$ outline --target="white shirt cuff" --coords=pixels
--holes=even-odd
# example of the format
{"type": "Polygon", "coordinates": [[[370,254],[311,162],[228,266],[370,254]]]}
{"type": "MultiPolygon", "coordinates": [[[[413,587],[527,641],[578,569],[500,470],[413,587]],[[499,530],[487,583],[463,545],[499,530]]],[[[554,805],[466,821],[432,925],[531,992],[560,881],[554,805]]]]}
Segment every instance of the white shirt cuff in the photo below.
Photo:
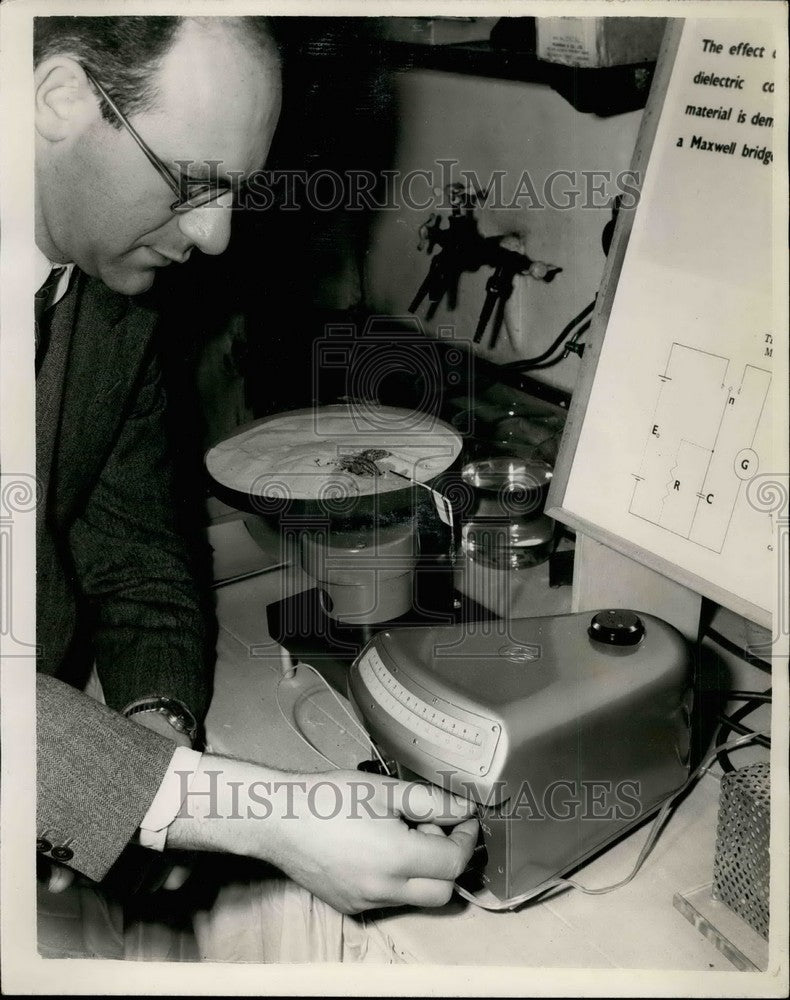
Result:
{"type": "Polygon", "coordinates": [[[194,776],[202,757],[201,753],[190,748],[179,746],[175,750],[167,771],[154,798],[139,827],[139,844],[150,849],[164,851],[168,828],[179,812],[184,801],[189,793],[194,776]]]}

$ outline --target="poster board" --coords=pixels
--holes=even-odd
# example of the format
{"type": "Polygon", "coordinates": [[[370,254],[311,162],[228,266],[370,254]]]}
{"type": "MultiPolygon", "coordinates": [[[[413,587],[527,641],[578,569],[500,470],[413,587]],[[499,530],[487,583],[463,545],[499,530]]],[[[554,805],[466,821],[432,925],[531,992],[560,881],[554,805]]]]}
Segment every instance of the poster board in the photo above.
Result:
{"type": "Polygon", "coordinates": [[[763,20],[670,20],[632,164],[643,180],[637,209],[621,212],[593,322],[583,376],[575,393],[548,503],[550,515],[756,622],[770,627],[777,561],[775,512],[764,495],[782,471],[775,467],[771,422],[773,393],[786,391],[783,343],[786,331],[775,328],[772,231],[775,45],[772,23],[763,20]]]}

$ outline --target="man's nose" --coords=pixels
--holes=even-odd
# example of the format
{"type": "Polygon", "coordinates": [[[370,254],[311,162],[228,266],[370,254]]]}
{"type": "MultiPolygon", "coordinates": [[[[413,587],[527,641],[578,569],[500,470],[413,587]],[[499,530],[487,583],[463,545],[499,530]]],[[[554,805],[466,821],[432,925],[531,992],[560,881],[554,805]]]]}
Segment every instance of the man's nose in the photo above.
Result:
{"type": "Polygon", "coordinates": [[[202,252],[211,255],[221,254],[226,248],[230,238],[232,206],[232,192],[227,192],[209,203],[193,209],[178,216],[178,228],[185,237],[202,252]]]}

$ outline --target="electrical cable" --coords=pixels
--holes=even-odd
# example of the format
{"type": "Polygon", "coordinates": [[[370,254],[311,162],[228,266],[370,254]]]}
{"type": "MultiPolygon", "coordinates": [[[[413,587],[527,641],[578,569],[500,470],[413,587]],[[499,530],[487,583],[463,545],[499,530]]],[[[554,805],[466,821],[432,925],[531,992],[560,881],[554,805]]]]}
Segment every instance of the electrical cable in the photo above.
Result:
{"type": "Polygon", "coordinates": [[[579,327],[576,330],[572,336],[567,342],[565,346],[565,356],[573,343],[574,346],[578,341],[579,337],[589,329],[592,321],[588,320],[579,327]]]}
{"type": "Polygon", "coordinates": [[[528,371],[532,371],[546,369],[555,366],[567,357],[572,351],[571,345],[576,345],[578,337],[588,330],[592,321],[588,321],[579,327],[566,344],[564,352],[545,362],[534,364],[519,370],[528,371]]]}
{"type": "Polygon", "coordinates": [[[573,333],[568,342],[576,342],[582,333],[586,332],[586,331],[591,325],[593,319],[587,319],[586,321],[576,328],[575,332],[573,333]]]}
{"type": "Polygon", "coordinates": [[[551,345],[539,355],[530,358],[508,363],[502,366],[505,370],[517,371],[531,370],[536,367],[540,367],[551,355],[561,348],[563,344],[572,332],[575,326],[584,320],[585,316],[594,308],[595,300],[568,324],[564,327],[562,331],[551,345]]]}
{"type": "Polygon", "coordinates": [[[280,686],[286,678],[281,676],[275,688],[275,701],[280,714],[288,727],[292,732],[314,752],[331,765],[335,769],[339,769],[340,766],[311,743],[303,733],[299,731],[286,715],[279,698],[279,692],[280,686]]]}
{"type": "Polygon", "coordinates": [[[729,751],[753,741],[759,736],[769,736],[767,732],[757,731],[738,738],[725,745],[715,747],[689,776],[682,786],[669,798],[661,806],[651,826],[646,840],[630,873],[620,881],[611,885],[598,888],[589,888],[572,879],[558,878],[522,894],[506,900],[497,900],[493,903],[481,900],[464,888],[456,883],[454,887],[455,892],[469,902],[483,909],[494,911],[505,911],[513,909],[527,901],[556,888],[575,888],[589,895],[599,895],[613,891],[629,883],[636,875],[652,849],[671,807],[682,794],[705,773],[720,753],[729,751]]]}
{"type": "Polygon", "coordinates": [[[341,709],[354,724],[366,739],[388,776],[391,774],[387,765],[376,747],[374,742],[362,725],[358,718],[349,711],[347,707],[343,704],[338,695],[319,671],[311,665],[306,663],[299,664],[314,673],[325,686],[336,702],[341,709]]]}
{"type": "Polygon", "coordinates": [[[291,564],[287,562],[281,562],[276,564],[242,573],[237,575],[212,582],[210,589],[215,590],[255,577],[277,570],[280,570],[288,567],[291,564]]]}
{"type": "Polygon", "coordinates": [[[771,670],[771,664],[765,660],[758,657],[753,654],[746,648],[741,647],[715,629],[708,627],[705,633],[706,636],[710,638],[718,645],[727,651],[737,656],[750,664],[770,672],[771,670]]]}
{"type": "MultiPolygon", "coordinates": [[[[715,741],[717,747],[723,746],[728,734],[733,731],[737,732],[745,730],[753,732],[740,724],[743,719],[757,709],[760,705],[766,703],[763,696],[746,698],[745,704],[729,715],[724,714],[719,716],[720,724],[716,732],[715,741]]],[[[725,748],[720,762],[722,769],[725,773],[733,773],[736,769],[729,759],[728,753],[725,748]]],[[[765,747],[770,748],[770,739],[766,740],[755,741],[765,747]]],[[[768,694],[764,691],[763,695],[768,694]]]]}
{"type": "Polygon", "coordinates": [[[507,363],[501,366],[504,370],[515,371],[522,371],[531,370],[536,367],[540,367],[553,353],[559,349],[577,325],[583,321],[594,309],[596,298],[569,322],[551,345],[543,352],[535,357],[507,363]]]}
{"type": "Polygon", "coordinates": [[[760,692],[744,690],[732,690],[724,692],[724,698],[728,700],[751,700],[763,702],[772,702],[772,688],[768,687],[765,691],[760,692]]]}
{"type": "MultiPolygon", "coordinates": [[[[724,715],[718,715],[719,729],[724,729],[728,732],[733,732],[740,735],[753,734],[754,730],[732,719],[732,717],[724,715]]],[[[764,737],[758,737],[755,742],[766,749],[770,749],[771,741],[764,737]]],[[[724,766],[724,756],[722,759],[722,769],[728,773],[734,768],[724,766]]]]}
{"type": "MultiPolygon", "coordinates": [[[[365,737],[371,749],[383,767],[387,775],[391,773],[371,738],[359,721],[343,704],[336,693],[322,675],[313,667],[309,664],[299,662],[298,666],[304,667],[313,672],[325,686],[342,710],[365,737]]],[[[293,724],[284,711],[279,695],[280,686],[286,678],[284,676],[279,678],[275,691],[275,701],[279,712],[289,729],[306,745],[334,768],[341,769],[339,765],[321,751],[293,724]]],[[[367,752],[368,746],[351,733],[347,733],[367,752]]]]}

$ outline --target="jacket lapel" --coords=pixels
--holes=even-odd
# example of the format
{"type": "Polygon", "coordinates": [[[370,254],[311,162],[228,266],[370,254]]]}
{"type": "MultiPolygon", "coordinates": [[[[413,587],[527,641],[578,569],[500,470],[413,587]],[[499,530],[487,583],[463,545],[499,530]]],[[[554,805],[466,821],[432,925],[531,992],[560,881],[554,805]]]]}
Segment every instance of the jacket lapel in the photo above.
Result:
{"type": "Polygon", "coordinates": [[[76,318],[63,394],[61,428],[54,461],[55,517],[60,524],[69,518],[74,507],[92,486],[117,434],[129,396],[139,377],[141,364],[150,340],[151,323],[145,321],[146,311],[132,308],[127,297],[112,292],[96,279],[87,279],[76,318]]]}
{"type": "Polygon", "coordinates": [[[59,429],[64,384],[78,300],[81,292],[79,278],[75,277],[72,287],[60,304],[56,306],[52,318],[49,346],[36,381],[36,468],[40,497],[43,504],[43,516],[37,517],[37,537],[41,533],[50,507],[50,480],[59,429]]]}

